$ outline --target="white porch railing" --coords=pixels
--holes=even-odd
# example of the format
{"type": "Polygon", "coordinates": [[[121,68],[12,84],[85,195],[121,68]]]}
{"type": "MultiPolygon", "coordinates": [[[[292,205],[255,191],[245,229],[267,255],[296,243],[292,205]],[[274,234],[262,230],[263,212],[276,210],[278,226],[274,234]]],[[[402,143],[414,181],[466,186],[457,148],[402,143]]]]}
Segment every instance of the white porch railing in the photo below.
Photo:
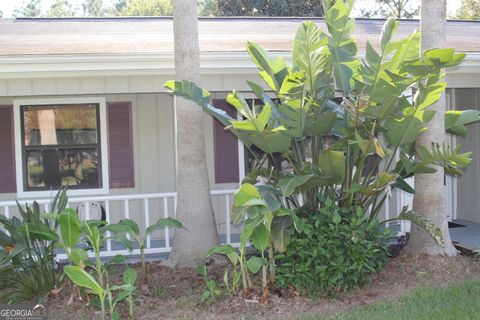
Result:
{"type": "MultiPolygon", "coordinates": [[[[81,203],[85,205],[85,218],[90,219],[90,202],[98,202],[105,208],[105,218],[108,223],[115,223],[124,218],[134,219],[140,225],[140,229],[144,230],[152,223],[162,217],[175,217],[175,210],[177,203],[177,193],[162,193],[104,196],[69,197],[67,206],[76,209],[81,203]]],[[[217,226],[222,242],[238,247],[239,245],[238,239],[240,232],[239,227],[232,224],[230,217],[232,198],[235,190],[216,190],[211,192],[212,200],[217,222],[217,226]]],[[[173,230],[166,227],[154,238],[147,236],[145,254],[169,253],[171,249],[171,238],[173,230]]],[[[393,192],[394,197],[390,197],[385,203],[382,218],[387,219],[391,216],[390,209],[398,213],[405,204],[411,206],[412,199],[410,195],[397,189],[393,192]]],[[[128,256],[141,254],[138,248],[131,251],[109,239],[101,253],[102,258],[120,254],[128,256]]],[[[9,217],[17,212],[17,205],[15,201],[0,202],[0,212],[9,217]]],[[[392,229],[402,235],[409,231],[410,225],[406,222],[402,222],[389,225],[392,229]]],[[[51,199],[36,199],[42,209],[48,213],[51,199]]],[[[60,254],[56,257],[60,260],[66,259],[66,254],[60,254]]],[[[35,200],[20,200],[20,204],[31,203],[35,200]]]]}
{"type": "MultiPolygon", "coordinates": [[[[130,218],[134,220],[141,226],[140,230],[144,229],[160,218],[175,217],[175,210],[177,203],[177,193],[153,193],[147,194],[102,196],[74,197],[69,197],[67,206],[76,209],[82,202],[85,206],[85,216],[87,220],[90,218],[90,203],[97,202],[101,204],[105,211],[105,218],[108,223],[114,223],[124,218],[130,218]]],[[[236,227],[231,225],[230,216],[230,206],[233,194],[237,190],[216,190],[211,192],[212,200],[217,221],[217,227],[223,243],[231,244],[238,247],[240,243],[232,241],[232,232],[236,227]]],[[[151,236],[147,236],[145,252],[147,254],[169,253],[171,249],[171,230],[166,226],[161,234],[154,241],[151,236]]],[[[108,238],[105,248],[101,252],[102,257],[114,256],[118,254],[127,255],[136,255],[140,254],[139,248],[130,251],[108,238]]],[[[7,218],[14,214],[17,210],[17,205],[15,201],[0,202],[0,213],[3,213],[7,218]]],[[[51,199],[35,199],[40,206],[44,211],[48,212],[50,208],[51,199]]],[[[30,204],[35,200],[20,200],[21,205],[30,204]]],[[[65,254],[58,254],[57,259],[62,260],[67,258],[65,254]]]]}

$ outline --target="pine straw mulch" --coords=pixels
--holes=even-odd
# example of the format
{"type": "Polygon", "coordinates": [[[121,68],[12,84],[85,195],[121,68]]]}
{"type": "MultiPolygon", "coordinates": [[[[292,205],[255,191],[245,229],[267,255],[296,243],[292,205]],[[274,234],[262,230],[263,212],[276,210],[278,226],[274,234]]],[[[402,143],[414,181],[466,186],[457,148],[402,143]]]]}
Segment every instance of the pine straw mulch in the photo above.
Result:
{"type": "MultiPolygon", "coordinates": [[[[383,300],[393,299],[418,287],[427,286],[441,286],[463,280],[480,278],[480,262],[472,257],[460,256],[454,258],[422,256],[413,256],[402,252],[398,257],[390,259],[386,266],[373,279],[371,284],[350,293],[342,293],[333,299],[322,298],[314,300],[302,297],[290,290],[273,291],[266,300],[260,295],[251,294],[246,300],[240,295],[231,298],[227,296],[212,304],[200,303],[200,295],[206,289],[203,282],[194,269],[185,268],[171,269],[156,263],[148,263],[148,272],[150,283],[148,291],[137,290],[135,297],[135,319],[246,319],[284,319],[295,318],[301,315],[324,315],[336,313],[355,307],[383,300]]],[[[48,301],[49,319],[100,319],[100,312],[84,299],[68,304],[72,288],[66,284],[58,296],[48,301]]],[[[221,282],[222,269],[208,271],[221,282]]],[[[122,265],[113,277],[113,282],[121,277],[122,265]]],[[[122,319],[126,319],[127,307],[121,304],[122,319]]],[[[139,281],[141,281],[140,266],[134,265],[139,272],[139,281]]]]}

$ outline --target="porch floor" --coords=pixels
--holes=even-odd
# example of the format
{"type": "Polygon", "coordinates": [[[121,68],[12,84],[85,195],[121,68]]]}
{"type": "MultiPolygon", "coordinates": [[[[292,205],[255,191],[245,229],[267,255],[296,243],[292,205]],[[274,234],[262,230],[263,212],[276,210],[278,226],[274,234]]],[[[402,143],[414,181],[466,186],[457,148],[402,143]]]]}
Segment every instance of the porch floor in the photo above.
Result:
{"type": "Polygon", "coordinates": [[[452,222],[463,226],[449,228],[450,235],[453,242],[458,242],[461,246],[471,250],[480,250],[480,224],[460,219],[457,219],[452,222]]]}

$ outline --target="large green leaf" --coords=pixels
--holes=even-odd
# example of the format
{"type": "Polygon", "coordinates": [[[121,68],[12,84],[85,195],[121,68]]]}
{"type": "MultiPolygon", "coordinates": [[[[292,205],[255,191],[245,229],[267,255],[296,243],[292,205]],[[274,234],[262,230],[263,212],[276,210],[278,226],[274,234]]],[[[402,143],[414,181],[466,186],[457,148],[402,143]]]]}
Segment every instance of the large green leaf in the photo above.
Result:
{"type": "Polygon", "coordinates": [[[208,251],[206,256],[207,258],[214,254],[218,254],[227,256],[230,261],[233,265],[237,265],[239,261],[239,257],[235,248],[234,249],[231,245],[227,244],[228,245],[219,245],[212,248],[208,251]]]}
{"type": "Polygon", "coordinates": [[[256,187],[249,183],[244,183],[234,194],[234,206],[238,207],[242,206],[249,201],[253,199],[262,199],[262,198],[259,192],[256,187]]]}
{"type": "Polygon", "coordinates": [[[262,216],[260,216],[253,219],[249,219],[244,225],[240,238],[241,247],[245,247],[247,242],[250,238],[254,231],[257,226],[261,224],[264,220],[262,216]]]}
{"type": "Polygon", "coordinates": [[[382,222],[382,224],[393,221],[400,220],[409,221],[420,227],[436,241],[438,245],[443,245],[444,239],[440,228],[431,223],[428,219],[420,215],[415,214],[414,212],[408,209],[408,206],[404,206],[401,211],[399,215],[395,218],[389,219],[382,222]]]}
{"type": "Polygon", "coordinates": [[[398,22],[393,18],[389,18],[385,23],[382,29],[381,38],[381,48],[382,52],[387,50],[387,46],[391,40],[393,35],[398,27],[398,22]]]}
{"type": "Polygon", "coordinates": [[[292,227],[292,218],[289,216],[278,216],[273,219],[271,229],[271,234],[273,245],[277,251],[281,253],[286,251],[292,235],[294,231],[292,227]]]}
{"type": "Polygon", "coordinates": [[[309,175],[297,175],[280,179],[278,182],[277,186],[281,189],[283,195],[287,197],[291,195],[295,192],[295,189],[301,186],[314,176],[313,174],[309,175]]]}
{"type": "Polygon", "coordinates": [[[310,113],[307,115],[305,127],[305,134],[310,136],[319,135],[323,135],[328,133],[332,130],[336,123],[337,119],[337,114],[334,112],[325,111],[327,112],[321,112],[319,108],[310,108],[310,113]]]}
{"type": "Polygon", "coordinates": [[[467,128],[464,126],[480,122],[480,111],[476,110],[448,110],[445,115],[445,128],[446,132],[458,136],[465,137],[467,133],[467,128]]]}
{"type": "Polygon", "coordinates": [[[209,104],[210,97],[210,93],[206,90],[199,87],[194,83],[190,81],[175,81],[167,81],[164,86],[172,90],[174,94],[196,102],[200,106],[201,106],[206,113],[212,116],[222,123],[225,126],[229,126],[231,118],[224,110],[216,108],[209,104]]]}
{"type": "MultiPolygon", "coordinates": [[[[321,83],[318,79],[321,73],[328,73],[328,68],[325,68],[329,58],[329,52],[325,46],[327,42],[327,37],[320,31],[315,23],[311,21],[306,21],[298,29],[295,36],[292,57],[293,63],[296,68],[303,71],[305,75],[305,82],[307,90],[315,97],[318,99],[318,96],[323,89],[316,84],[321,83]]],[[[330,82],[327,86],[331,86],[330,82]]]]}
{"type": "Polygon", "coordinates": [[[58,239],[58,235],[47,226],[43,224],[25,223],[24,223],[17,228],[17,232],[19,232],[25,235],[28,233],[29,237],[33,240],[35,239],[44,240],[49,240],[54,241],[58,239]]]}
{"type": "Polygon", "coordinates": [[[146,232],[147,235],[150,235],[154,230],[166,227],[171,227],[169,226],[175,227],[181,229],[185,229],[185,228],[181,222],[173,218],[169,217],[165,218],[161,218],[154,223],[154,224],[147,227],[146,232]]]}
{"type": "Polygon", "coordinates": [[[286,63],[282,57],[273,60],[269,58],[267,53],[262,47],[257,44],[252,42],[247,42],[247,50],[252,58],[254,62],[260,70],[260,75],[271,89],[278,93],[285,77],[288,73],[288,68],[286,63]]]}
{"type": "Polygon", "coordinates": [[[75,210],[71,208],[67,208],[59,214],[60,230],[61,237],[63,242],[66,246],[71,248],[75,246],[79,240],[80,236],[80,221],[77,214],[75,210]]]}
{"type": "Polygon", "coordinates": [[[353,19],[348,19],[353,6],[353,1],[336,1],[335,4],[326,10],[324,18],[331,36],[327,44],[329,50],[331,54],[331,59],[336,87],[343,92],[344,96],[348,95],[350,91],[352,79],[356,76],[356,70],[360,64],[354,58],[357,52],[356,42],[350,36],[354,29],[355,25],[353,19]]]}
{"type": "Polygon", "coordinates": [[[124,283],[129,285],[134,286],[137,279],[137,272],[132,268],[126,268],[124,272],[122,278],[124,283]]]}
{"type": "Polygon", "coordinates": [[[129,233],[138,236],[140,235],[140,231],[138,225],[134,220],[130,219],[123,219],[118,222],[118,223],[114,224],[110,224],[106,226],[106,230],[111,232],[115,234],[124,234],[129,233]]]}
{"type": "Polygon", "coordinates": [[[99,252],[103,241],[103,238],[102,238],[98,227],[96,222],[90,221],[85,221],[81,222],[80,228],[82,232],[90,243],[90,244],[95,252],[99,252]]]}
{"type": "Polygon", "coordinates": [[[345,157],[344,152],[340,151],[335,151],[328,149],[323,152],[319,157],[319,167],[322,173],[323,174],[328,177],[328,181],[332,184],[337,184],[342,183],[345,175],[345,157]]]}
{"type": "Polygon", "coordinates": [[[431,150],[430,150],[424,146],[417,146],[416,149],[418,155],[421,161],[420,164],[426,166],[433,164],[443,167],[445,169],[445,173],[452,176],[458,176],[462,175],[461,170],[465,170],[470,165],[472,158],[471,159],[472,152],[459,153],[460,146],[458,146],[454,149],[447,145],[432,144],[431,150]]]}
{"type": "Polygon", "coordinates": [[[101,297],[105,295],[104,289],[97,282],[91,275],[81,268],[77,266],[67,266],[63,268],[65,273],[75,285],[85,288],[89,290],[93,293],[101,297]]]}
{"type": "Polygon", "coordinates": [[[266,263],[265,259],[259,258],[261,257],[251,256],[247,261],[246,265],[249,271],[254,274],[258,273],[262,266],[266,264],[266,263]]]}
{"type": "Polygon", "coordinates": [[[68,254],[71,261],[74,265],[81,266],[87,264],[89,258],[87,253],[84,249],[80,248],[68,248],[69,252],[68,254]]]}
{"type": "Polygon", "coordinates": [[[261,252],[265,251],[268,245],[269,235],[268,237],[268,232],[265,225],[263,224],[259,224],[253,231],[250,237],[251,241],[255,248],[261,252]]]}
{"type": "Polygon", "coordinates": [[[405,145],[409,145],[414,143],[416,139],[423,131],[427,130],[427,124],[434,116],[435,112],[430,110],[418,111],[418,109],[414,107],[408,107],[403,110],[402,116],[392,116],[387,118],[384,125],[386,129],[385,136],[390,144],[395,147],[405,145]]]}

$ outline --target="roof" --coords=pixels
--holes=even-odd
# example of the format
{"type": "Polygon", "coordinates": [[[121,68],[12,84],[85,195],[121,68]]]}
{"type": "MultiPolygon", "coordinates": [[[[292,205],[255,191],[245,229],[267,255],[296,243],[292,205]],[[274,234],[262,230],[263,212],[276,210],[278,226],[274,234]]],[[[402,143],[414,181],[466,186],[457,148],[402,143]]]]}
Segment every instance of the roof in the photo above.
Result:
{"type": "MultiPolygon", "coordinates": [[[[74,18],[0,19],[0,56],[72,55],[135,54],[173,54],[173,32],[172,19],[164,17],[151,18],[74,18]]],[[[246,41],[254,41],[271,51],[290,51],[295,33],[303,18],[199,18],[199,35],[201,52],[244,52],[246,41]]],[[[480,22],[470,21],[448,21],[447,26],[447,46],[463,52],[480,52],[480,22]]],[[[364,47],[367,39],[376,45],[384,23],[384,19],[358,19],[354,35],[361,51],[364,47]]],[[[420,26],[418,20],[402,20],[396,38],[407,35],[420,26]]],[[[322,19],[311,19],[319,24],[321,29],[326,29],[322,19]]]]}

